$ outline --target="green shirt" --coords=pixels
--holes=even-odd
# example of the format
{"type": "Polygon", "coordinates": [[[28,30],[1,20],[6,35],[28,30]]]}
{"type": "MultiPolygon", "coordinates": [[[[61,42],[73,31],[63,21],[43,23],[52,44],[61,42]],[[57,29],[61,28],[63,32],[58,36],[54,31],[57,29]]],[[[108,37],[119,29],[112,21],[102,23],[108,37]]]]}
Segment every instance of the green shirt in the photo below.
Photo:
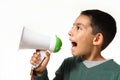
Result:
{"type": "MultiPolygon", "coordinates": [[[[90,68],[88,68],[83,64],[83,60],[81,58],[75,57],[72,57],[65,59],[60,67],[56,72],[55,75],[56,73],[56,77],[52,80],[120,80],[120,67],[117,63],[112,60],[112,59],[100,64],[90,68]]],[[[34,79],[37,80],[49,80],[47,74],[47,70],[46,70],[41,77],[34,76],[34,79]]]]}

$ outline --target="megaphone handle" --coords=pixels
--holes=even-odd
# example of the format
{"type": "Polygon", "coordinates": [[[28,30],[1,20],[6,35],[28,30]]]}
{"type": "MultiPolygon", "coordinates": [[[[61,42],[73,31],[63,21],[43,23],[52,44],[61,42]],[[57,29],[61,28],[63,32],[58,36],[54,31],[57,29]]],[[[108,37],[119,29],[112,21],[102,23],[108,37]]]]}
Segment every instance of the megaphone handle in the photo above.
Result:
{"type": "Polygon", "coordinates": [[[34,68],[37,68],[41,63],[44,59],[45,57],[45,51],[40,51],[40,60],[36,65],[32,65],[31,69],[34,70],[34,68]]]}

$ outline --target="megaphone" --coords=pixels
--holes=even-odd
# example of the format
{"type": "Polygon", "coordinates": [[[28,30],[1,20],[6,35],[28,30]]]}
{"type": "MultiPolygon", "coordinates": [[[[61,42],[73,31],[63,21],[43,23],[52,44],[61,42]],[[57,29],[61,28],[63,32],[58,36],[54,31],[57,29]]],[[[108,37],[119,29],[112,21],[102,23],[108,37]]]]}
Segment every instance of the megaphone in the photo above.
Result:
{"type": "Polygon", "coordinates": [[[51,52],[55,53],[59,51],[61,49],[62,43],[61,39],[57,36],[53,36],[53,37],[47,35],[41,34],[36,33],[29,29],[25,27],[23,27],[22,34],[19,46],[19,49],[39,49],[41,52],[40,51],[41,55],[41,60],[42,58],[41,62],[40,60],[39,63],[33,66],[32,65],[32,69],[33,69],[39,66],[39,65],[42,61],[44,58],[45,52],[45,50],[49,50],[51,52]]]}

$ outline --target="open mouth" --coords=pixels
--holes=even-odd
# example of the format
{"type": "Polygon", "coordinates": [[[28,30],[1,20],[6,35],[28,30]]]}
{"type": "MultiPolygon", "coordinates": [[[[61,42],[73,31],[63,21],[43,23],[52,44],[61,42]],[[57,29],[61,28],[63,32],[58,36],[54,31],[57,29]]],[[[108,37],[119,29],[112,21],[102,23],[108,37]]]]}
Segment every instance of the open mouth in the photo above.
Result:
{"type": "Polygon", "coordinates": [[[76,42],[72,42],[72,47],[76,47],[77,45],[77,43],[76,42]]]}

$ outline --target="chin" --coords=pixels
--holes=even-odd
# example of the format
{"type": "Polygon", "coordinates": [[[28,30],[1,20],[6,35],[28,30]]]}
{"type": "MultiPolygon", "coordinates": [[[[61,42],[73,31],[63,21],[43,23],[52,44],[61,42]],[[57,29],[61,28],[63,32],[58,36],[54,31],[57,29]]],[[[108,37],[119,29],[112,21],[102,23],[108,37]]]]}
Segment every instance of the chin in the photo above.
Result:
{"type": "Polygon", "coordinates": [[[75,56],[79,56],[77,53],[73,52],[72,51],[72,55],[75,56]]]}
{"type": "Polygon", "coordinates": [[[83,55],[85,54],[81,54],[77,52],[72,52],[72,55],[76,57],[78,57],[83,55]]]}

